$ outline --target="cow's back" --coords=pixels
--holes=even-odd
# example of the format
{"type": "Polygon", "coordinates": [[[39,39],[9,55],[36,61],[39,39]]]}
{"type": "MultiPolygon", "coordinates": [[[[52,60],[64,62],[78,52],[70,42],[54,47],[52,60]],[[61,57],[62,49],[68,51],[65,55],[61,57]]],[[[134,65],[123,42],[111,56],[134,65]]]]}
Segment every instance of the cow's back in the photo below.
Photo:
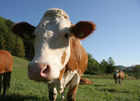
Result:
{"type": "Polygon", "coordinates": [[[80,75],[84,73],[88,63],[88,56],[85,50],[82,46],[80,40],[74,37],[72,37],[70,42],[71,54],[69,61],[67,65],[68,68],[74,71],[74,70],[78,70],[78,72],[80,75]]]}
{"type": "Polygon", "coordinates": [[[120,71],[119,74],[119,78],[121,78],[123,80],[125,76],[124,72],[122,71],[120,71]]]}
{"type": "Polygon", "coordinates": [[[8,51],[2,50],[0,50],[0,73],[11,72],[12,71],[13,59],[11,55],[8,51]]]}

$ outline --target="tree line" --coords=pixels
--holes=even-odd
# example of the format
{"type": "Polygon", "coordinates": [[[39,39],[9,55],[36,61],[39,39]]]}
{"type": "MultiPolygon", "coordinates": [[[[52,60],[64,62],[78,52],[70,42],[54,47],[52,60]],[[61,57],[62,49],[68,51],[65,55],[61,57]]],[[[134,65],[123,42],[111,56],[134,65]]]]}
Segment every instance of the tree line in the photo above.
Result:
{"type": "Polygon", "coordinates": [[[140,78],[140,65],[132,65],[134,66],[130,66],[130,67],[125,69],[124,72],[131,76],[135,77],[136,79],[139,78],[140,78]]]}
{"type": "Polygon", "coordinates": [[[95,60],[91,54],[88,54],[88,59],[89,63],[88,61],[88,66],[85,73],[88,74],[98,75],[107,74],[111,74],[115,71],[113,70],[117,68],[117,66],[116,68],[115,63],[112,57],[109,57],[107,61],[103,59],[100,63],[96,60],[95,60]]]}

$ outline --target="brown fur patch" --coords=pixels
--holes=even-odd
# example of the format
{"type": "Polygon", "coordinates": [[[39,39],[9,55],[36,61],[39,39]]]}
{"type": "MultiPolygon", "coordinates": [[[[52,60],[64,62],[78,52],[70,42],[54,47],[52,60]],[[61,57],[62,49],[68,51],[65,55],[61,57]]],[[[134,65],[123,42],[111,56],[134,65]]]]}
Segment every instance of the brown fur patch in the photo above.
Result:
{"type": "Polygon", "coordinates": [[[123,80],[125,76],[124,72],[123,71],[119,71],[118,78],[123,80]]]}
{"type": "Polygon", "coordinates": [[[66,56],[66,52],[64,50],[63,56],[61,58],[61,63],[64,64],[66,56]]]}
{"type": "Polygon", "coordinates": [[[72,37],[70,43],[71,50],[71,54],[68,64],[66,65],[67,69],[74,71],[74,70],[78,70],[78,72],[80,76],[84,73],[86,68],[87,68],[88,61],[88,57],[86,52],[84,48],[82,46],[79,39],[78,39],[74,37],[72,37]]]}
{"type": "Polygon", "coordinates": [[[80,39],[84,39],[85,38],[89,35],[94,31],[95,31],[96,27],[97,26],[93,23],[89,21],[81,21],[79,22],[75,25],[71,27],[70,31],[72,32],[74,36],[80,39]]]}
{"type": "MultiPolygon", "coordinates": [[[[85,70],[87,67],[88,62],[88,58],[87,54],[85,50],[82,46],[79,39],[78,39],[74,37],[72,37],[70,41],[70,45],[71,49],[70,47],[71,51],[71,55],[69,60],[67,64],[64,68],[65,69],[62,69],[59,76],[59,80],[61,80],[62,77],[65,72],[69,70],[71,71],[78,70],[79,75],[82,76],[82,75],[85,71],[85,70]]],[[[61,60],[61,64],[62,63],[64,62],[62,61],[66,54],[64,53],[61,60]]]]}
{"type": "Polygon", "coordinates": [[[35,27],[26,22],[22,22],[14,24],[12,28],[12,32],[24,39],[27,40],[33,39],[35,37],[32,33],[34,32],[35,28],[35,27]],[[26,35],[25,36],[25,34],[26,34],[26,35]]]}
{"type": "Polygon", "coordinates": [[[64,75],[65,69],[67,68],[64,67],[60,72],[58,80],[61,80],[63,75],[64,75]]]}
{"type": "Polygon", "coordinates": [[[3,73],[7,72],[11,72],[12,70],[13,63],[13,59],[11,55],[8,51],[2,50],[0,50],[0,74],[3,73]]]}
{"type": "Polygon", "coordinates": [[[85,78],[81,78],[83,79],[80,79],[80,84],[84,85],[89,84],[87,85],[92,85],[93,83],[93,82],[85,78]]]}

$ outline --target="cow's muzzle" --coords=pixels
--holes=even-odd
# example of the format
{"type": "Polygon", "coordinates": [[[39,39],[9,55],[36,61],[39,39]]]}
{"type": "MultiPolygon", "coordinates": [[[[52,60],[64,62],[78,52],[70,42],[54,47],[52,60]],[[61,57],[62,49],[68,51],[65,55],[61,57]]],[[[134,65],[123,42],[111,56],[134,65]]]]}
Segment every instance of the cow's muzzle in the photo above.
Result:
{"type": "Polygon", "coordinates": [[[49,81],[50,79],[50,70],[51,70],[50,66],[46,64],[32,63],[33,64],[29,64],[28,69],[28,75],[29,79],[37,81],[49,81]]]}

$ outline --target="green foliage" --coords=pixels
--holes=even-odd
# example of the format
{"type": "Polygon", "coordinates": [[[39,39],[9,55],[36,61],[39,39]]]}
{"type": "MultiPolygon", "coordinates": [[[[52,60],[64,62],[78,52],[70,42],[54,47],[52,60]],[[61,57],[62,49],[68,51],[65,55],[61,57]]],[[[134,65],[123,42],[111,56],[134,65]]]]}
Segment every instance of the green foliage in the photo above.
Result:
{"type": "Polygon", "coordinates": [[[6,49],[6,42],[4,36],[1,35],[0,38],[0,49],[6,49]]]}
{"type": "Polygon", "coordinates": [[[100,65],[102,69],[102,73],[106,74],[110,74],[114,72],[114,70],[116,67],[115,68],[115,63],[112,57],[109,57],[108,59],[108,63],[107,61],[103,59],[100,64],[100,65]]]}
{"type": "Polygon", "coordinates": [[[103,59],[100,64],[102,71],[103,74],[106,74],[107,73],[107,69],[108,63],[107,61],[103,59]]]}
{"type": "Polygon", "coordinates": [[[131,76],[133,76],[138,79],[139,77],[140,79],[140,65],[134,65],[136,66],[132,66],[124,70],[125,72],[126,73],[131,76]]]}
{"type": "Polygon", "coordinates": [[[86,70],[85,73],[86,74],[100,75],[105,74],[112,74],[113,73],[115,68],[116,68],[115,65],[115,63],[112,57],[109,57],[108,60],[109,61],[107,61],[103,59],[100,64],[99,64],[97,60],[95,60],[91,54],[88,54],[88,65],[86,70]]]}
{"type": "Polygon", "coordinates": [[[8,33],[8,29],[9,29],[5,23],[5,19],[1,17],[0,18],[0,34],[3,34],[4,36],[4,33],[8,33]]]}
{"type": "Polygon", "coordinates": [[[108,60],[108,64],[112,66],[115,66],[115,63],[112,57],[109,57],[108,60]]]}
{"type": "Polygon", "coordinates": [[[25,57],[29,60],[31,60],[33,58],[34,54],[34,46],[33,41],[24,41],[25,51],[25,57]]]}
{"type": "Polygon", "coordinates": [[[13,24],[13,22],[9,20],[3,19],[5,18],[0,17],[0,49],[2,49],[10,51],[12,55],[20,57],[24,57],[25,56],[25,52],[24,45],[22,39],[17,36],[11,32],[11,28],[13,24]]]}
{"type": "Polygon", "coordinates": [[[93,58],[91,54],[88,54],[88,64],[87,68],[85,72],[85,74],[93,74],[98,75],[96,74],[101,74],[100,64],[93,58]]]}

